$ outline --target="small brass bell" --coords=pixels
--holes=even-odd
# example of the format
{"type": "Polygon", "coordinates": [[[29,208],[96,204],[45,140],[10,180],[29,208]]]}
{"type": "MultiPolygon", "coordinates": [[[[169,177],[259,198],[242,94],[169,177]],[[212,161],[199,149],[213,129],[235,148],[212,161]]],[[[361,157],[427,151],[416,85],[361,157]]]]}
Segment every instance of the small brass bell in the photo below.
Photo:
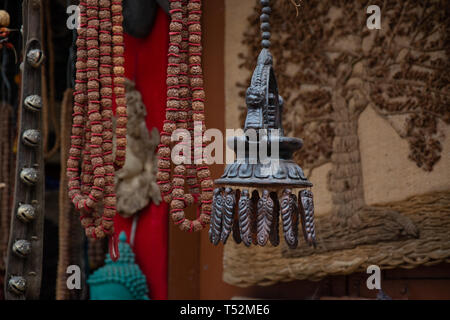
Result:
{"type": "Polygon", "coordinates": [[[8,282],[8,290],[13,293],[17,295],[21,295],[25,293],[26,287],[26,279],[20,276],[14,276],[10,278],[8,282]]]}
{"type": "Polygon", "coordinates": [[[39,144],[40,140],[40,134],[39,130],[31,129],[29,129],[25,131],[22,136],[22,140],[24,144],[31,147],[35,147],[39,144]]]}
{"type": "Polygon", "coordinates": [[[42,100],[40,96],[38,95],[30,95],[25,98],[24,103],[26,108],[32,111],[40,111],[42,108],[42,100]]]}
{"type": "Polygon", "coordinates": [[[27,223],[33,220],[34,220],[35,216],[36,216],[36,212],[35,208],[31,205],[27,204],[23,204],[19,206],[19,207],[16,214],[17,218],[23,222],[27,223]]]}
{"type": "Polygon", "coordinates": [[[15,254],[20,257],[24,258],[29,255],[29,254],[31,251],[31,244],[29,241],[25,240],[17,240],[13,245],[12,249],[15,254]]]}
{"type": "Polygon", "coordinates": [[[28,185],[32,186],[36,184],[38,180],[38,172],[36,169],[32,168],[24,168],[20,173],[20,177],[22,181],[28,185]]]}
{"type": "Polygon", "coordinates": [[[32,67],[37,68],[41,65],[44,59],[44,56],[43,52],[39,49],[31,49],[27,54],[27,61],[32,67]]]}

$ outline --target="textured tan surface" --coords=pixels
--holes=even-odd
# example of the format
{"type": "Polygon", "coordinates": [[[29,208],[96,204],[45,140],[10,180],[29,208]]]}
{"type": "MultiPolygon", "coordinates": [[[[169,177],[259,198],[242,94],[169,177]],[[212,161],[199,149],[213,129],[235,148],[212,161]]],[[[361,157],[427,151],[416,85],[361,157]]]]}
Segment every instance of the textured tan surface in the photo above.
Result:
{"type": "Polygon", "coordinates": [[[450,190],[450,126],[441,126],[446,137],[443,141],[442,158],[436,164],[431,172],[426,172],[417,167],[415,163],[408,159],[409,150],[408,143],[397,134],[390,123],[380,117],[369,107],[359,117],[359,134],[365,197],[366,203],[370,205],[402,200],[413,195],[439,191],[450,190]]]}
{"type": "Polygon", "coordinates": [[[226,0],[225,3],[225,64],[225,104],[226,108],[225,117],[225,127],[229,129],[236,128],[240,128],[238,106],[243,104],[243,98],[239,98],[239,88],[236,87],[236,81],[248,78],[248,72],[244,69],[239,68],[240,62],[238,58],[238,53],[244,48],[241,43],[243,39],[243,33],[247,20],[248,15],[252,12],[255,2],[251,0],[226,0]]]}
{"type": "Polygon", "coordinates": [[[325,215],[331,212],[332,208],[332,196],[327,187],[327,176],[332,167],[331,163],[327,163],[310,171],[311,170],[305,170],[308,177],[313,184],[314,199],[315,205],[315,215],[320,216],[325,215]]]}
{"type": "MultiPolygon", "coordinates": [[[[375,245],[360,245],[350,249],[331,251],[298,257],[288,257],[283,254],[283,244],[277,247],[272,246],[244,248],[231,242],[224,247],[224,281],[230,284],[245,287],[252,285],[271,285],[278,282],[307,279],[312,280],[318,280],[328,275],[340,275],[366,271],[368,265],[376,264],[383,270],[397,268],[413,268],[420,265],[432,265],[444,262],[450,263],[450,192],[413,197],[401,202],[389,204],[390,209],[397,211],[411,219],[419,227],[420,239],[409,238],[398,241],[382,241],[375,245]]],[[[321,218],[318,216],[317,223],[321,224],[321,218]]],[[[320,244],[320,233],[318,235],[320,244]]]]}

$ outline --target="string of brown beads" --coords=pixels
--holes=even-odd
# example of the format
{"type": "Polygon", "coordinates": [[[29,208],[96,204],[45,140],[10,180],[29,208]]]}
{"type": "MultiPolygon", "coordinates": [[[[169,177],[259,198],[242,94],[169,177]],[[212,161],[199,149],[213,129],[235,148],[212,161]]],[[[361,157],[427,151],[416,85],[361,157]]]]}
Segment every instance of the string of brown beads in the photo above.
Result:
{"type": "Polygon", "coordinates": [[[116,106],[116,115],[117,119],[116,130],[116,146],[115,165],[116,169],[122,168],[125,162],[126,149],[127,113],[126,105],[125,84],[124,53],[123,22],[123,12],[122,0],[113,0],[111,8],[112,14],[112,33],[113,53],[114,90],[116,106]]]}
{"type": "Polygon", "coordinates": [[[167,93],[166,116],[161,134],[161,141],[158,151],[158,173],[157,178],[164,200],[170,204],[170,213],[173,221],[184,231],[200,231],[209,223],[210,219],[212,196],[212,183],[209,168],[203,164],[203,159],[193,157],[194,152],[191,152],[190,159],[199,164],[185,164],[187,155],[179,156],[174,159],[175,165],[172,173],[171,166],[171,135],[177,129],[182,128],[187,129],[190,133],[192,151],[198,146],[197,140],[203,137],[193,137],[193,125],[195,120],[201,123],[202,134],[205,130],[204,119],[204,103],[205,95],[203,87],[203,74],[201,66],[201,0],[170,0],[170,7],[171,22],[169,28],[169,44],[167,78],[167,93]],[[200,204],[199,214],[195,220],[190,220],[185,217],[184,209],[199,201],[200,204]],[[185,193],[185,186],[186,182],[190,193],[185,193]]]}
{"type": "MultiPolygon", "coordinates": [[[[192,106],[192,96],[188,66],[189,40],[189,33],[187,25],[187,5],[188,1],[184,0],[182,9],[183,11],[183,28],[181,32],[182,40],[180,51],[180,92],[182,108],[186,110],[187,119],[180,124],[187,123],[187,125],[180,126],[188,129],[191,136],[192,137],[194,133],[194,123],[192,117],[193,113],[192,106]]],[[[192,164],[194,161],[194,144],[191,143],[191,164],[186,164],[186,174],[185,176],[189,192],[191,194],[195,201],[197,201],[200,195],[196,172],[196,166],[192,164]]],[[[190,197],[186,193],[185,197],[190,197]]]]}
{"type": "Polygon", "coordinates": [[[74,96],[73,117],[71,144],[67,165],[68,187],[68,194],[75,207],[81,214],[80,219],[88,238],[102,238],[113,235],[114,230],[113,221],[116,211],[116,200],[114,179],[115,165],[120,168],[125,158],[126,139],[121,136],[126,135],[126,102],[124,98],[123,73],[123,36],[121,27],[122,19],[121,1],[99,0],[88,0],[79,2],[80,14],[80,24],[78,29],[77,46],[76,76],[74,96]],[[118,117],[116,131],[117,138],[116,159],[113,154],[113,91],[115,95],[117,108],[116,112],[118,117]]]}

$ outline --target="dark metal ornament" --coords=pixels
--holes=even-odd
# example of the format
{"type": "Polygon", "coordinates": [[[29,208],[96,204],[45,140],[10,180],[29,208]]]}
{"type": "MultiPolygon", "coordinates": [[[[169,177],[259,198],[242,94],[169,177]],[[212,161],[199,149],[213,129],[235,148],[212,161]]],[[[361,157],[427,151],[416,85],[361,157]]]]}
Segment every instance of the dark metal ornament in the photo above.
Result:
{"type": "Polygon", "coordinates": [[[268,190],[264,189],[261,197],[258,202],[257,209],[257,234],[258,232],[257,241],[258,245],[262,246],[266,245],[268,240],[271,227],[273,220],[273,209],[274,207],[273,200],[270,198],[268,190]]]}
{"type": "Polygon", "coordinates": [[[224,200],[225,198],[224,206],[222,224],[223,222],[221,237],[221,241],[225,244],[230,234],[233,222],[233,215],[236,201],[234,191],[230,188],[226,188],[224,194],[224,200]]]}
{"type": "Polygon", "coordinates": [[[41,1],[37,0],[22,0],[23,18],[23,65],[21,87],[21,93],[20,118],[18,122],[18,132],[22,133],[21,142],[17,144],[15,186],[12,215],[6,264],[6,276],[8,283],[5,293],[5,299],[12,300],[20,300],[27,299],[34,300],[39,299],[42,276],[44,211],[45,207],[44,195],[45,191],[44,164],[42,142],[36,131],[42,128],[42,118],[39,113],[42,109],[41,89],[43,52],[41,38],[41,14],[42,10],[41,1]]]}
{"type": "Polygon", "coordinates": [[[209,233],[209,238],[211,242],[215,245],[219,243],[222,231],[222,221],[223,203],[224,201],[222,193],[223,189],[217,187],[214,191],[211,218],[209,233]]]}
{"type": "Polygon", "coordinates": [[[290,189],[285,189],[282,194],[282,196],[280,199],[281,212],[281,216],[283,224],[283,230],[285,238],[286,244],[291,248],[296,248],[298,244],[298,222],[299,224],[298,214],[297,199],[295,195],[293,195],[290,189]]]}
{"type": "Polygon", "coordinates": [[[38,181],[39,177],[38,171],[36,169],[32,168],[24,168],[20,173],[20,177],[22,181],[26,184],[30,186],[34,186],[38,181]]]}
{"type": "Polygon", "coordinates": [[[24,103],[25,107],[29,110],[34,111],[40,111],[42,108],[42,100],[40,96],[38,95],[30,95],[25,98],[24,103]]]}
{"type": "Polygon", "coordinates": [[[20,257],[24,258],[26,257],[30,254],[31,250],[31,244],[29,241],[25,240],[18,240],[13,244],[13,248],[12,249],[15,254],[20,257]]]}
{"type": "Polygon", "coordinates": [[[20,276],[14,276],[10,278],[8,282],[8,290],[14,294],[18,296],[20,296],[24,294],[27,286],[25,278],[24,278],[20,276]]]}
{"type": "Polygon", "coordinates": [[[237,155],[237,159],[231,164],[227,165],[222,176],[214,182],[221,187],[215,190],[213,199],[211,223],[209,235],[212,243],[216,245],[221,241],[225,244],[233,227],[233,237],[237,243],[243,242],[247,247],[253,243],[264,247],[269,242],[274,246],[279,245],[280,239],[279,233],[281,216],[284,238],[289,248],[296,248],[298,244],[298,223],[302,220],[302,228],[307,244],[315,246],[314,210],[312,192],[305,188],[311,188],[312,184],[306,177],[301,167],[293,161],[293,154],[303,146],[303,141],[297,137],[285,137],[281,119],[284,101],[278,93],[278,88],[273,66],[273,60],[270,50],[270,11],[269,0],[261,0],[262,7],[261,24],[262,48],[246,95],[247,113],[244,130],[245,135],[231,138],[227,142],[237,155]],[[278,155],[269,153],[267,159],[261,158],[260,150],[270,150],[278,145],[278,155]],[[299,194],[298,203],[295,193],[299,194]],[[251,152],[257,150],[256,155],[251,152]]]}
{"type": "Polygon", "coordinates": [[[34,206],[27,204],[22,204],[18,207],[16,215],[18,219],[25,223],[26,223],[30,222],[34,220],[36,216],[36,210],[34,206]]]}
{"type": "Polygon", "coordinates": [[[310,190],[302,190],[299,195],[299,197],[301,200],[301,206],[300,214],[302,222],[303,230],[304,237],[308,244],[316,246],[316,240],[314,220],[314,210],[313,195],[310,190]]]}
{"type": "Polygon", "coordinates": [[[39,130],[32,129],[28,129],[23,133],[22,138],[23,143],[28,146],[35,147],[39,145],[40,139],[40,134],[39,130]]]}
{"type": "Polygon", "coordinates": [[[239,208],[238,214],[239,218],[239,224],[240,236],[242,241],[246,246],[250,246],[252,242],[251,227],[251,220],[253,207],[249,192],[246,188],[241,193],[238,206],[239,208]]]}
{"type": "Polygon", "coordinates": [[[31,49],[27,54],[27,61],[33,68],[37,68],[41,65],[45,58],[43,52],[39,49],[31,49]]]}

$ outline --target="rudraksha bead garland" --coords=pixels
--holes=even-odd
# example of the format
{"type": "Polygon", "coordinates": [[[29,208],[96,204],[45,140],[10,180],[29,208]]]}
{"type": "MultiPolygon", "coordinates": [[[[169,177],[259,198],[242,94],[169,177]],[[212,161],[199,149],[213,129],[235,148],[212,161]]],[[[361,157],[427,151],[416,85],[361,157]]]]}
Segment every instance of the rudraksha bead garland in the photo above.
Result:
{"type": "MultiPolygon", "coordinates": [[[[191,132],[192,160],[200,160],[192,158],[194,145],[199,146],[203,144],[197,142],[203,136],[193,137],[193,122],[198,120],[202,125],[202,135],[205,129],[204,120],[204,105],[205,93],[203,87],[203,74],[201,64],[202,51],[201,40],[201,0],[170,0],[170,7],[171,22],[169,28],[169,44],[167,78],[167,94],[166,117],[161,134],[161,141],[158,151],[158,173],[157,178],[164,200],[170,204],[170,213],[173,220],[182,230],[190,232],[202,230],[210,221],[213,185],[208,167],[201,161],[201,165],[187,164],[179,164],[174,166],[172,175],[171,164],[171,134],[178,128],[185,128],[191,132]],[[198,217],[194,220],[190,220],[185,217],[184,209],[200,200],[200,208],[198,217]],[[185,185],[186,181],[190,193],[185,193],[185,185]],[[201,189],[201,194],[198,194],[199,185],[201,189]]],[[[179,155],[177,160],[183,160],[179,155]]]]}
{"type": "Polygon", "coordinates": [[[124,50],[123,26],[123,11],[122,0],[113,0],[111,8],[112,14],[112,39],[113,47],[112,49],[114,81],[114,90],[116,106],[116,115],[117,119],[116,128],[116,151],[114,164],[117,170],[123,167],[125,160],[127,139],[126,141],[127,123],[127,114],[125,88],[124,50]]]}
{"type": "Polygon", "coordinates": [[[87,236],[91,238],[103,238],[114,234],[113,219],[116,212],[116,200],[114,180],[115,169],[119,168],[123,165],[125,158],[127,117],[124,82],[123,53],[122,0],[87,0],[80,2],[80,25],[78,29],[77,47],[76,76],[74,96],[73,119],[70,154],[67,165],[68,185],[68,194],[76,208],[81,213],[80,219],[87,236]],[[115,94],[117,121],[116,131],[117,143],[115,160],[113,153],[113,98],[115,94]]]}
{"type": "MultiPolygon", "coordinates": [[[[187,127],[192,137],[194,133],[194,128],[192,104],[192,95],[190,83],[188,62],[189,46],[189,33],[187,21],[188,18],[187,13],[187,0],[183,1],[183,28],[181,33],[182,37],[182,41],[180,51],[180,93],[181,97],[180,104],[182,104],[182,108],[187,109],[187,127]]],[[[194,144],[191,142],[191,164],[186,164],[186,180],[189,192],[194,198],[196,202],[200,196],[199,186],[197,178],[196,167],[194,164],[194,144]]]]}

